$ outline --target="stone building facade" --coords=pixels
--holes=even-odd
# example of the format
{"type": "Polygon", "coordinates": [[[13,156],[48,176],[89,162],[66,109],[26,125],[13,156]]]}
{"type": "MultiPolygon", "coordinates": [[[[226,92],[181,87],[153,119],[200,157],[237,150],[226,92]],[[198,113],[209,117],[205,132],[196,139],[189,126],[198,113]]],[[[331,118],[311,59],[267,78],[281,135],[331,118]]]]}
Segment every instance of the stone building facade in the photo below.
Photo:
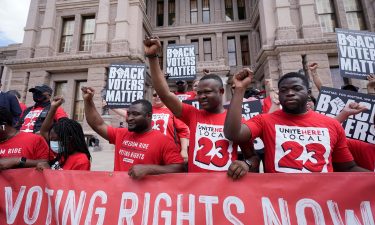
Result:
{"type": "MultiPolygon", "coordinates": [[[[347,29],[375,31],[375,0],[191,0],[31,0],[23,43],[0,47],[0,75],[4,90],[14,89],[21,92],[22,100],[28,105],[32,105],[32,96],[27,90],[35,85],[46,83],[55,89],[56,94],[63,94],[66,100],[64,108],[72,118],[81,121],[87,133],[91,133],[83,117],[83,104],[79,89],[82,85],[93,86],[98,93],[94,98],[99,111],[103,110],[100,91],[105,87],[108,66],[112,63],[144,63],[142,39],[146,36],[153,35],[161,37],[164,51],[160,53],[161,66],[165,67],[164,53],[168,44],[178,44],[193,43],[196,47],[198,77],[202,76],[202,70],[206,68],[222,77],[225,85],[236,70],[251,66],[255,72],[256,78],[254,85],[259,88],[263,88],[264,78],[271,78],[275,85],[281,75],[291,71],[298,71],[311,62],[319,62],[319,71],[325,85],[339,87],[345,83],[351,83],[365,88],[365,82],[343,79],[338,74],[338,66],[335,27],[347,29]]],[[[110,115],[105,118],[117,126],[119,119],[110,115]]],[[[230,85],[226,85],[225,101],[230,98],[230,85]]],[[[150,97],[150,82],[147,83],[146,96],[150,97]]]]}

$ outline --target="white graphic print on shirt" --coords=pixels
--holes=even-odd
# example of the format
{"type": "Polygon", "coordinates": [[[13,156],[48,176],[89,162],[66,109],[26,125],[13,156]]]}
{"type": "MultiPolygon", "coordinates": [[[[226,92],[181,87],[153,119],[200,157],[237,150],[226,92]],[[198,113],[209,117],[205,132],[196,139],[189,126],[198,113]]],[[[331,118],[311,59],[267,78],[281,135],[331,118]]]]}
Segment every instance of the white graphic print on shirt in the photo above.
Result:
{"type": "Polygon", "coordinates": [[[209,124],[197,123],[195,138],[195,146],[193,156],[193,163],[200,168],[215,171],[224,171],[228,169],[232,161],[233,155],[233,142],[227,140],[224,136],[223,129],[223,125],[215,125],[209,124]]]}
{"type": "Polygon", "coordinates": [[[279,125],[275,125],[276,136],[275,137],[276,142],[275,151],[275,170],[279,172],[292,173],[322,172],[328,172],[329,157],[331,152],[329,132],[327,128],[311,127],[303,127],[279,125]]]}

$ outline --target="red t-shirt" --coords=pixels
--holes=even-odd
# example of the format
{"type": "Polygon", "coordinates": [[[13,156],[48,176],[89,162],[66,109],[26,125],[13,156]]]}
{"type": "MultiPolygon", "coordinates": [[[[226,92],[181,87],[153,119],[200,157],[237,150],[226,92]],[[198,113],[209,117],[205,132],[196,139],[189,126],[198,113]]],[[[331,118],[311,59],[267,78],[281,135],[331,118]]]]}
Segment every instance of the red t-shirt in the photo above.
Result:
{"type": "Polygon", "coordinates": [[[17,135],[4,142],[0,143],[0,158],[24,157],[27,159],[37,160],[42,159],[48,159],[49,153],[49,149],[48,145],[44,139],[40,136],[35,134],[29,133],[19,132],[17,135]]]}
{"type": "Polygon", "coordinates": [[[90,160],[87,157],[87,155],[81,152],[76,152],[68,157],[68,158],[64,163],[63,167],[61,169],[60,161],[56,161],[51,167],[52,169],[57,170],[90,170],[91,164],[90,160]]]}
{"type": "Polygon", "coordinates": [[[21,115],[21,117],[23,113],[27,107],[24,103],[20,102],[19,104],[22,111],[21,115]]]}
{"type": "Polygon", "coordinates": [[[349,149],[352,154],[354,158],[354,160],[360,167],[373,171],[375,171],[375,144],[372,144],[357,140],[346,138],[349,149]]]}
{"type": "MultiPolygon", "coordinates": [[[[29,113],[25,116],[24,121],[20,130],[24,132],[33,132],[35,122],[41,113],[43,111],[44,107],[33,107],[35,108],[31,109],[29,113]]],[[[53,120],[58,121],[60,118],[67,117],[67,115],[61,107],[58,107],[53,120]]]]}
{"type": "Polygon", "coordinates": [[[128,171],[133,165],[142,164],[166,165],[170,164],[183,163],[183,160],[176,145],[165,136],[158,131],[153,130],[140,134],[128,131],[126,128],[114,128],[109,125],[107,131],[110,144],[115,144],[115,148],[114,171],[128,171]]]}
{"type": "Polygon", "coordinates": [[[193,91],[190,91],[186,92],[175,92],[175,95],[181,100],[179,101],[190,100],[195,100],[196,98],[196,93],[193,91]]]}
{"type": "Polygon", "coordinates": [[[294,115],[288,114],[280,110],[270,114],[263,114],[256,116],[244,123],[251,129],[252,137],[259,137],[263,140],[265,147],[265,172],[281,172],[290,173],[313,172],[333,172],[332,161],[337,163],[354,161],[346,143],[345,133],[339,122],[326,116],[313,111],[309,111],[302,115],[294,115]]]}
{"type": "Polygon", "coordinates": [[[204,110],[199,110],[192,106],[183,103],[181,118],[180,119],[187,124],[190,129],[190,141],[188,153],[188,168],[189,172],[208,172],[227,171],[232,162],[237,159],[237,145],[225,138],[223,130],[225,118],[227,112],[216,114],[210,113],[204,110]]]}
{"type": "Polygon", "coordinates": [[[168,108],[164,107],[153,107],[152,124],[152,129],[157,130],[158,130],[163,134],[167,136],[171,141],[175,142],[175,128],[176,130],[177,136],[176,138],[178,144],[179,142],[179,138],[189,138],[189,129],[186,124],[185,124],[180,120],[173,115],[173,114],[168,108]]]}

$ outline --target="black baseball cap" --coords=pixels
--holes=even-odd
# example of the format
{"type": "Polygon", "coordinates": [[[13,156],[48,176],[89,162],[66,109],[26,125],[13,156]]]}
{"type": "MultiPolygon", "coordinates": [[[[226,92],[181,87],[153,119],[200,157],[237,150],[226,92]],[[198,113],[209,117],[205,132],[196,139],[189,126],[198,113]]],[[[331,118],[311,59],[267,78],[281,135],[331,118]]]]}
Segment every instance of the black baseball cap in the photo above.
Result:
{"type": "Polygon", "coordinates": [[[48,92],[50,94],[52,94],[53,91],[52,90],[48,85],[43,84],[43,85],[33,87],[35,88],[31,88],[30,87],[29,92],[33,92],[31,93],[38,91],[43,92],[41,93],[48,92]]]}
{"type": "Polygon", "coordinates": [[[345,85],[341,87],[342,90],[346,90],[356,92],[358,92],[359,88],[353,85],[349,84],[345,85]]]}

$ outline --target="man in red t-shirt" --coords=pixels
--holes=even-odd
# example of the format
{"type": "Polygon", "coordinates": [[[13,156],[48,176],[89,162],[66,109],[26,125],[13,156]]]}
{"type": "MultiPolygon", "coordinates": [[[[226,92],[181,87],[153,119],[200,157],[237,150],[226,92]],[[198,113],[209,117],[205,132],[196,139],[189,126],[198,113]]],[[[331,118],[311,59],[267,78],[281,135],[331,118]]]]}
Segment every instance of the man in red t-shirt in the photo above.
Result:
{"type": "MultiPolygon", "coordinates": [[[[375,171],[375,144],[363,142],[363,141],[347,138],[346,140],[350,151],[354,157],[354,161],[360,166],[371,171],[375,171]]],[[[342,110],[335,118],[337,120],[341,123],[348,119],[349,116],[355,115],[368,110],[365,106],[355,102],[351,102],[345,106],[342,110]]],[[[372,118],[374,119],[373,124],[375,124],[375,116],[372,118]]]]}
{"type": "MultiPolygon", "coordinates": [[[[336,120],[307,109],[308,89],[308,82],[305,76],[298,73],[289,73],[285,75],[280,79],[278,84],[279,92],[279,99],[282,109],[269,114],[262,114],[254,117],[244,123],[241,123],[241,100],[245,90],[251,82],[253,74],[249,69],[244,69],[234,77],[235,90],[227,116],[224,129],[225,135],[228,139],[242,143],[248,142],[255,137],[259,137],[263,140],[265,147],[265,172],[279,172],[292,173],[315,172],[352,171],[368,171],[357,166],[353,160],[345,140],[346,139],[344,130],[336,120]]],[[[248,168],[238,168],[237,173],[248,168]]]]}
{"type": "MultiPolygon", "coordinates": [[[[28,91],[33,93],[33,99],[35,103],[33,107],[28,107],[24,112],[19,122],[18,127],[20,131],[27,132],[37,133],[40,129],[43,122],[47,115],[51,105],[50,100],[52,93],[52,89],[47,85],[44,84],[40,86],[36,86],[28,91]]],[[[62,118],[67,117],[67,115],[61,107],[59,107],[56,112],[54,117],[54,121],[57,121],[62,118]]]]}
{"type": "Polygon", "coordinates": [[[127,112],[127,116],[126,120],[128,124],[128,128],[114,128],[106,124],[96,109],[93,101],[94,89],[89,87],[82,87],[86,120],[93,130],[111,143],[115,145],[115,150],[114,171],[128,171],[129,176],[136,179],[142,178],[147,175],[151,175],[167,173],[175,173],[183,171],[183,160],[176,145],[169,139],[158,131],[152,129],[151,125],[152,117],[152,108],[151,103],[146,100],[138,100],[132,103],[127,112]]]}
{"type": "Polygon", "coordinates": [[[176,90],[175,94],[180,100],[181,101],[188,100],[192,100],[196,99],[196,92],[192,91],[187,91],[188,86],[187,81],[183,80],[178,80],[177,82],[176,80],[177,92],[176,90]]]}
{"type": "Polygon", "coordinates": [[[0,107],[0,170],[15,168],[30,167],[34,167],[40,162],[47,162],[49,157],[49,148],[46,142],[41,136],[29,133],[20,132],[13,127],[12,126],[13,118],[11,113],[4,107],[0,107]]]}
{"type": "Polygon", "coordinates": [[[200,105],[201,111],[192,106],[181,102],[174,94],[169,91],[168,85],[159,66],[158,60],[155,56],[161,47],[159,39],[155,37],[147,38],[144,42],[146,58],[148,56],[153,85],[160,98],[176,117],[180,118],[190,128],[190,141],[188,153],[188,172],[210,172],[227,171],[229,167],[237,158],[237,145],[228,140],[224,137],[223,128],[224,120],[226,115],[226,111],[223,106],[222,99],[224,92],[222,80],[219,76],[212,74],[206,75],[200,80],[197,90],[197,99],[200,105]]]}
{"type": "Polygon", "coordinates": [[[174,116],[172,112],[168,109],[160,99],[155,91],[152,98],[153,111],[152,118],[152,129],[158,130],[165,135],[172,141],[177,144],[177,145],[181,150],[181,155],[186,162],[188,157],[187,150],[189,143],[189,136],[190,134],[189,129],[186,124],[174,116]]]}

